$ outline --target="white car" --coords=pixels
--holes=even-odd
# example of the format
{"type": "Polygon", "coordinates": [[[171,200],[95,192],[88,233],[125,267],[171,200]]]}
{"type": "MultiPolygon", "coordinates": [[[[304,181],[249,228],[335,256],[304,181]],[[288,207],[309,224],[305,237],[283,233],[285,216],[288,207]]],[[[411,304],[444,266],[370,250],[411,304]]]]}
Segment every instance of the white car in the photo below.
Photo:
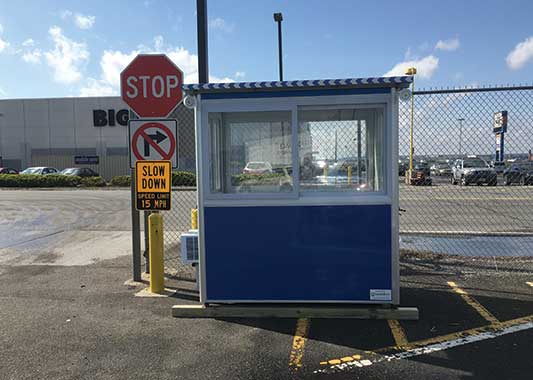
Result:
{"type": "Polygon", "coordinates": [[[248,162],[243,170],[243,174],[260,174],[271,173],[273,172],[271,164],[268,162],[248,162]]]}
{"type": "Polygon", "coordinates": [[[51,167],[29,167],[19,173],[22,174],[29,174],[42,175],[55,174],[59,174],[59,170],[55,168],[51,167]]]}

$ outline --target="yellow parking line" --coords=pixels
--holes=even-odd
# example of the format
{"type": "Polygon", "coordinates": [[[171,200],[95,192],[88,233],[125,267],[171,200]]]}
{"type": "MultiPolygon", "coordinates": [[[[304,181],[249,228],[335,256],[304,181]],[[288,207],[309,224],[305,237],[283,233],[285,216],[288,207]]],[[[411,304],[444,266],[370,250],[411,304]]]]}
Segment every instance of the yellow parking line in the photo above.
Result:
{"type": "Polygon", "coordinates": [[[531,287],[533,287],[533,282],[527,282],[525,283],[531,287]]]}
{"type": "MultiPolygon", "coordinates": [[[[438,343],[444,343],[455,339],[468,337],[492,331],[499,330],[529,322],[533,322],[533,314],[515,319],[483,326],[443,335],[411,342],[401,349],[396,346],[390,346],[377,349],[371,352],[366,352],[368,360],[376,357],[376,355],[381,355],[387,353],[415,349],[438,343]]],[[[347,362],[340,359],[331,359],[319,362],[321,366],[335,365],[347,362]]],[[[361,359],[361,355],[354,355],[353,357],[356,361],[361,359]]]]}
{"type": "Polygon", "coordinates": [[[397,347],[401,348],[407,345],[408,341],[404,331],[398,320],[387,320],[388,324],[394,338],[397,347]]]}
{"type": "Polygon", "coordinates": [[[457,286],[455,282],[450,281],[446,283],[453,289],[455,293],[459,294],[465,302],[478,312],[484,319],[493,324],[500,323],[498,319],[492,314],[476,300],[472,297],[464,290],[457,286]]]}
{"type": "Polygon", "coordinates": [[[289,360],[289,368],[295,372],[299,370],[302,366],[305,345],[309,329],[309,320],[306,318],[299,318],[297,322],[291,350],[289,360]]]}

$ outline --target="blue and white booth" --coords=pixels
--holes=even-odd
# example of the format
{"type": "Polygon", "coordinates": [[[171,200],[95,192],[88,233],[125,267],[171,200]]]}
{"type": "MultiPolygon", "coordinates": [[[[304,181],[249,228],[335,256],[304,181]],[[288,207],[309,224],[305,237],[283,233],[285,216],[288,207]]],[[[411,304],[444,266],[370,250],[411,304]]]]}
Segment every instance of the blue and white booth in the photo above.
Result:
{"type": "Polygon", "coordinates": [[[201,303],[362,303],[399,304],[398,189],[398,101],[400,94],[407,97],[412,77],[396,77],[325,80],[185,85],[185,104],[195,108],[198,182],[200,292],[201,303]]]}

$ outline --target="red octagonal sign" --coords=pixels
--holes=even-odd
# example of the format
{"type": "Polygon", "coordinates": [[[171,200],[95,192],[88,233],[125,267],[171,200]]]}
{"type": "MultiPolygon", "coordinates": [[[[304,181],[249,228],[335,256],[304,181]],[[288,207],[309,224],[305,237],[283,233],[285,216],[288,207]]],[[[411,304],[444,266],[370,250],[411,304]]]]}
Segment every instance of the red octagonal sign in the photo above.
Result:
{"type": "Polygon", "coordinates": [[[141,54],[136,56],[133,60],[121,73],[121,98],[130,106],[133,111],[141,117],[167,117],[170,112],[181,102],[183,95],[182,96],[183,73],[166,55],[160,54],[141,54]]]}

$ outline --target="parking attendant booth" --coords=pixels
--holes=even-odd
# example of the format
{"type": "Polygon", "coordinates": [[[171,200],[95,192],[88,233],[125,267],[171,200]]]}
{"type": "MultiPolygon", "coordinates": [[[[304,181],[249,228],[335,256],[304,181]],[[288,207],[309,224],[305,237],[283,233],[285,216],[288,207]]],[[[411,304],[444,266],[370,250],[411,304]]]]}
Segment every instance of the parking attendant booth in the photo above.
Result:
{"type": "Polygon", "coordinates": [[[326,80],[185,85],[186,104],[196,109],[199,229],[200,294],[202,303],[362,303],[399,304],[398,191],[398,101],[400,90],[407,96],[412,77],[397,77],[326,80]]]}

